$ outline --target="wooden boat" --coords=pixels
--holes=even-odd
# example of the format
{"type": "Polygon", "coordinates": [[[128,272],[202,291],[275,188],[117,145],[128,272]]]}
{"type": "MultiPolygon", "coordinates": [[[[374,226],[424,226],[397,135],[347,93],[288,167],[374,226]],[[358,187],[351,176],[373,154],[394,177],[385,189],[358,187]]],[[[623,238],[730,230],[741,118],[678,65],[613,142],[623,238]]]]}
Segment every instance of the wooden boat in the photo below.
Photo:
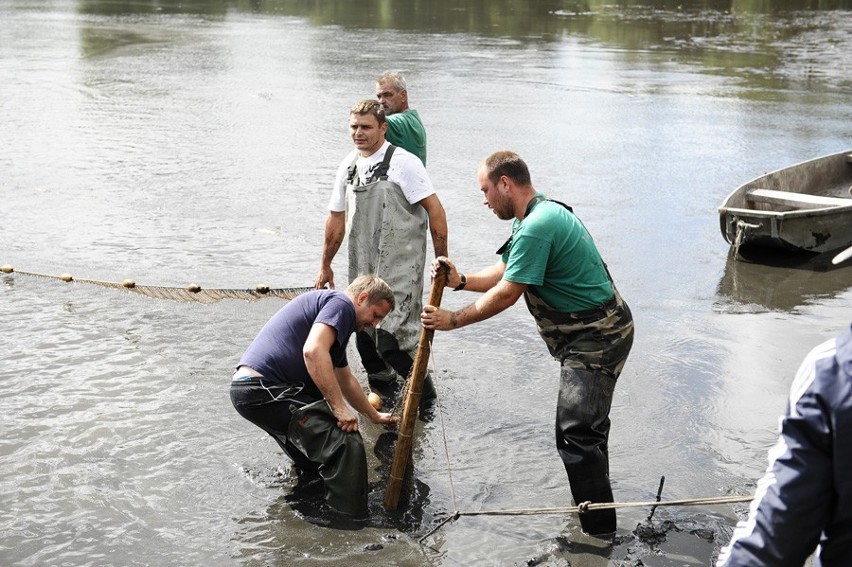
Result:
{"type": "Polygon", "coordinates": [[[823,253],[842,249],[852,245],[852,149],[842,152],[810,160],[763,175],[740,186],[727,197],[719,208],[721,233],[737,252],[742,248],[778,248],[802,252],[823,253]]]}

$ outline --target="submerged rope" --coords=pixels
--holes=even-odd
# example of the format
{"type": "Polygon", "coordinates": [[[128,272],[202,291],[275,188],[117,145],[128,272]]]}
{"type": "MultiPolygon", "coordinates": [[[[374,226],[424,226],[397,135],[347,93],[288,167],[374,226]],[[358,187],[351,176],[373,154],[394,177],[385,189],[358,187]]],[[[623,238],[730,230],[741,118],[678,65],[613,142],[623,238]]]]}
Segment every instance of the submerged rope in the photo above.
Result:
{"type": "MultiPolygon", "coordinates": [[[[583,502],[576,506],[568,507],[517,509],[467,511],[458,510],[447,439],[441,406],[439,394],[436,399],[437,403],[437,409],[440,419],[450,490],[451,501],[454,512],[443,519],[429,531],[419,539],[418,543],[422,545],[424,541],[448,523],[456,520],[462,516],[516,516],[582,514],[589,511],[624,508],[651,507],[651,512],[648,518],[649,521],[658,506],[689,506],[712,505],[751,502],[753,496],[738,496],[712,497],[664,501],[660,500],[665,477],[661,478],[656,498],[654,502],[599,503],[583,502]]],[[[434,351],[430,342],[430,360],[434,370],[434,351]]],[[[436,385],[436,394],[438,389],[436,385]]]]}
{"type": "Polygon", "coordinates": [[[75,282],[128,291],[152,298],[180,301],[192,301],[204,303],[210,303],[224,299],[255,300],[267,297],[275,297],[289,300],[299,295],[312,291],[314,287],[271,288],[265,285],[258,285],[253,289],[243,289],[203,288],[196,284],[190,284],[184,287],[178,287],[143,285],[138,285],[132,280],[125,280],[121,282],[115,282],[86,279],[77,279],[68,274],[55,275],[15,270],[11,265],[2,265],[0,272],[9,274],[13,273],[50,279],[60,280],[68,283],[75,282]]]}
{"type": "Polygon", "coordinates": [[[573,513],[580,514],[590,511],[611,509],[645,507],[674,506],[691,506],[714,505],[749,502],[754,498],[751,496],[730,496],[726,497],[713,497],[667,501],[612,503],[598,503],[584,502],[577,506],[556,508],[517,509],[470,511],[457,511],[440,521],[437,525],[417,541],[422,544],[424,540],[431,536],[447,523],[455,520],[462,516],[481,516],[485,515],[498,516],[555,515],[561,515],[573,513]]]}

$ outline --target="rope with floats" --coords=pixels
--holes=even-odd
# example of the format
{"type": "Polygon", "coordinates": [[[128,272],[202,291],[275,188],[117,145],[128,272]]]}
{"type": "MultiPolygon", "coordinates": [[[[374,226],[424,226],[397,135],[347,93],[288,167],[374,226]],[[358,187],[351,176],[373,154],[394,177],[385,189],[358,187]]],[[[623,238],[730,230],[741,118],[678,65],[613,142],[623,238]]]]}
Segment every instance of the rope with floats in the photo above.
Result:
{"type": "Polygon", "coordinates": [[[128,279],[118,282],[74,278],[70,273],[55,275],[16,270],[10,264],[0,266],[0,272],[8,274],[12,273],[57,280],[69,283],[75,282],[128,291],[152,298],[180,301],[192,301],[204,303],[210,303],[224,299],[247,300],[251,301],[267,297],[273,297],[290,300],[299,295],[312,291],[313,287],[270,288],[268,285],[260,284],[253,289],[202,288],[200,285],[192,283],[184,287],[178,287],[143,285],[138,285],[135,281],[128,279]]]}

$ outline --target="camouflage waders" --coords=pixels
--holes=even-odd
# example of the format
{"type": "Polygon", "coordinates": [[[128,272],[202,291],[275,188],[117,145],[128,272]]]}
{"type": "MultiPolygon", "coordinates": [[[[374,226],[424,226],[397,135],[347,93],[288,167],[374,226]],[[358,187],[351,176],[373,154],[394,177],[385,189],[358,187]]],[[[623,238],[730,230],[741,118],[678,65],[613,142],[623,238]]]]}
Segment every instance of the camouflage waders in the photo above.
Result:
{"type": "Polygon", "coordinates": [[[382,163],[365,185],[361,185],[354,164],[350,169],[346,190],[346,228],[349,241],[349,281],[363,274],[376,274],[388,283],[394,292],[396,306],[375,330],[371,329],[357,333],[356,338],[367,373],[381,372],[386,362],[405,379],[410,372],[421,330],[419,315],[422,309],[423,281],[426,260],[427,234],[428,225],[426,212],[420,205],[408,203],[400,187],[387,179],[387,171],[395,146],[391,145],[387,150],[382,163]],[[376,349],[383,360],[377,368],[369,363],[370,346],[376,349]]]}
{"type": "MultiPolygon", "coordinates": [[[[561,375],[556,417],[556,445],[568,476],[572,496],[576,504],[588,501],[595,503],[614,502],[609,478],[608,439],[610,428],[609,413],[616,381],[625,363],[632,345],[634,328],[631,312],[613,284],[614,297],[600,307],[576,313],[568,313],[555,310],[529,290],[524,294],[527,305],[552,356],[561,362],[561,375]]],[[[583,531],[592,535],[612,534],[616,528],[616,515],[614,509],[581,513],[579,517],[583,531]]]]}

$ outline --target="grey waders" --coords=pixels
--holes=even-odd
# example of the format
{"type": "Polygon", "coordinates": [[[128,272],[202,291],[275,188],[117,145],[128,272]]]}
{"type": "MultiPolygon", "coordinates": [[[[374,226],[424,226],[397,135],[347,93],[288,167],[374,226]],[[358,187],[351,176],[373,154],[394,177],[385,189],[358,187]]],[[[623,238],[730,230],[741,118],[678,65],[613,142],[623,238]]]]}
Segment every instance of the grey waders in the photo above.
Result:
{"type": "MultiPolygon", "coordinates": [[[[410,374],[421,330],[419,316],[422,309],[423,282],[426,260],[428,217],[421,205],[408,203],[401,188],[386,177],[396,146],[390,145],[387,149],[383,161],[363,186],[354,163],[350,168],[346,190],[346,224],[349,258],[349,281],[363,274],[375,274],[385,280],[394,291],[396,307],[382,322],[379,329],[368,329],[357,334],[357,344],[368,373],[379,373],[388,363],[404,380],[410,374]],[[376,360],[373,348],[383,360],[376,360]]],[[[429,375],[423,387],[423,401],[435,398],[434,386],[429,375]]]]}

